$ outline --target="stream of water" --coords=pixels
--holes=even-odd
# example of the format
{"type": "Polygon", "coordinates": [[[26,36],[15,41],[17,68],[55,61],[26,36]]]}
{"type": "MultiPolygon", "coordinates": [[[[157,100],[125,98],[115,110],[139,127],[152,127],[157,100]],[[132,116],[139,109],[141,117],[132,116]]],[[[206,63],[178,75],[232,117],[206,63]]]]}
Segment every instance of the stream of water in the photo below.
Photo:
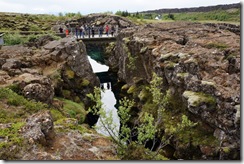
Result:
{"type": "MultiPolygon", "coordinates": [[[[117,110],[114,106],[116,103],[116,99],[111,89],[111,84],[110,82],[108,83],[101,84],[101,87],[103,84],[103,88],[101,94],[101,100],[103,104],[103,108],[104,108],[108,117],[111,112],[112,118],[111,116],[112,120],[114,129],[112,133],[116,136],[118,136],[119,129],[120,123],[119,116],[118,118],[117,110]]],[[[89,55],[88,58],[92,67],[94,73],[103,72],[107,72],[109,68],[108,66],[104,65],[101,64],[92,59],[89,55]]],[[[99,118],[97,123],[96,126],[97,132],[107,136],[109,136],[109,133],[105,129],[102,124],[101,118],[99,118]]],[[[111,126],[110,124],[109,126],[111,126]]]]}

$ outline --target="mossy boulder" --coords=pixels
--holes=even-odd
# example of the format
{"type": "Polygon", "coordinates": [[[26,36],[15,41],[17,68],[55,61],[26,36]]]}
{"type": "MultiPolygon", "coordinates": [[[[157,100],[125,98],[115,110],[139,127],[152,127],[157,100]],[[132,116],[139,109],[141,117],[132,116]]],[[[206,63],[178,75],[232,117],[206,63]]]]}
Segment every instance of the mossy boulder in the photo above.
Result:
{"type": "Polygon", "coordinates": [[[188,101],[188,105],[195,107],[199,106],[200,105],[202,104],[200,103],[206,103],[210,105],[216,105],[216,100],[213,96],[209,95],[199,92],[185,91],[183,94],[183,95],[188,101]]]}
{"type": "Polygon", "coordinates": [[[215,98],[212,96],[211,95],[200,92],[186,91],[183,93],[183,97],[186,99],[187,99],[188,108],[191,112],[196,113],[203,107],[203,109],[210,111],[215,109],[216,105],[216,98],[215,98]],[[207,107],[204,107],[205,106],[207,107]]]}

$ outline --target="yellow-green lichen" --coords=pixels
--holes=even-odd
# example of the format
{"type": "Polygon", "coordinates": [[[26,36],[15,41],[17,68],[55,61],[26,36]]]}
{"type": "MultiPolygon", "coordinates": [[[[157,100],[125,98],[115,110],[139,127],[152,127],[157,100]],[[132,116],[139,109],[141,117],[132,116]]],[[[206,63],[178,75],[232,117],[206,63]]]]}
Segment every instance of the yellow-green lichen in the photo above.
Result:
{"type": "Polygon", "coordinates": [[[90,83],[90,81],[86,79],[83,79],[81,85],[83,87],[88,86],[90,83]]]}
{"type": "Polygon", "coordinates": [[[148,98],[149,94],[147,89],[145,88],[143,88],[140,92],[138,96],[138,98],[141,100],[139,101],[144,101],[148,98]]]}
{"type": "Polygon", "coordinates": [[[130,85],[126,84],[122,86],[121,89],[122,90],[126,90],[130,87],[128,86],[130,85]]]}
{"type": "Polygon", "coordinates": [[[68,79],[73,79],[75,76],[75,72],[73,70],[69,69],[65,70],[65,75],[66,75],[68,79]]]}
{"type": "Polygon", "coordinates": [[[177,73],[176,76],[179,77],[185,78],[185,77],[189,76],[189,73],[177,73]]]}
{"type": "Polygon", "coordinates": [[[222,147],[223,152],[225,153],[229,153],[230,152],[230,148],[228,147],[222,147]]]}
{"type": "Polygon", "coordinates": [[[132,85],[127,91],[128,94],[133,94],[136,90],[136,86],[134,85],[132,85]]]}
{"type": "Polygon", "coordinates": [[[195,107],[196,107],[202,104],[203,103],[205,103],[211,105],[216,105],[216,100],[213,96],[200,92],[185,91],[183,94],[183,95],[187,100],[189,105],[195,107]]]}
{"type": "Polygon", "coordinates": [[[124,43],[127,44],[131,41],[130,40],[128,37],[124,37],[126,38],[123,38],[124,43]]]}
{"type": "Polygon", "coordinates": [[[215,86],[215,83],[213,82],[205,81],[201,81],[201,84],[204,85],[215,86]]]}
{"type": "Polygon", "coordinates": [[[62,90],[62,93],[63,97],[67,99],[71,99],[71,91],[67,90],[62,90]]]}
{"type": "Polygon", "coordinates": [[[116,44],[115,42],[111,42],[111,44],[110,42],[108,46],[107,46],[105,51],[106,55],[111,54],[111,53],[113,50],[116,44]]]}
{"type": "Polygon", "coordinates": [[[148,47],[142,47],[140,51],[140,54],[144,54],[148,49],[148,47]]]}
{"type": "Polygon", "coordinates": [[[165,61],[165,68],[169,69],[173,69],[176,65],[178,63],[176,63],[169,61],[165,61]]]}

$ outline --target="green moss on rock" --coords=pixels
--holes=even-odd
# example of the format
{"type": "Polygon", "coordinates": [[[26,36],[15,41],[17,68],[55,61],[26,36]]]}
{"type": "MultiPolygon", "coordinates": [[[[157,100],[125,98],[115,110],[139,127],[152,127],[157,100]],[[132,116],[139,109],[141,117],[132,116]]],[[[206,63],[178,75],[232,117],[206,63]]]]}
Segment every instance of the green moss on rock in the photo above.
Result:
{"type": "Polygon", "coordinates": [[[142,47],[140,51],[140,54],[144,54],[148,49],[148,47],[142,47]]]}
{"type": "Polygon", "coordinates": [[[113,50],[116,44],[115,42],[111,42],[111,44],[110,42],[108,46],[107,46],[105,51],[106,55],[112,54],[111,53],[113,50]]]}
{"type": "Polygon", "coordinates": [[[55,109],[51,109],[50,112],[53,119],[53,121],[57,121],[57,120],[65,118],[64,117],[63,115],[59,110],[55,109]]]}
{"type": "Polygon", "coordinates": [[[140,92],[138,96],[140,100],[141,101],[143,101],[147,100],[147,99],[149,95],[148,90],[145,88],[143,88],[140,92]]]}
{"type": "Polygon", "coordinates": [[[62,93],[63,97],[67,99],[71,99],[71,91],[67,90],[62,90],[62,93]]]}
{"type": "Polygon", "coordinates": [[[223,152],[228,154],[230,152],[230,148],[228,147],[222,147],[223,152]]]}
{"type": "Polygon", "coordinates": [[[69,69],[65,70],[65,75],[66,75],[68,79],[73,79],[75,76],[75,72],[73,70],[69,69]]]}
{"type": "Polygon", "coordinates": [[[131,41],[130,40],[128,37],[124,37],[126,38],[123,38],[124,43],[127,44],[131,41]]]}
{"type": "Polygon", "coordinates": [[[213,96],[200,92],[185,91],[183,94],[184,97],[188,100],[188,104],[191,106],[196,107],[202,104],[203,103],[205,103],[211,105],[216,105],[216,100],[213,96]]]}
{"type": "Polygon", "coordinates": [[[188,74],[190,73],[177,73],[176,76],[179,77],[184,78],[190,75],[188,74]]]}
{"type": "Polygon", "coordinates": [[[70,100],[59,98],[59,100],[63,102],[63,108],[61,109],[62,111],[66,116],[67,117],[73,118],[77,119],[80,124],[82,124],[84,121],[87,113],[85,109],[85,107],[83,103],[77,103],[70,100]]]}
{"type": "Polygon", "coordinates": [[[82,134],[88,132],[88,130],[85,126],[81,125],[79,125],[77,120],[73,118],[62,118],[64,119],[60,119],[55,122],[54,123],[55,129],[59,132],[69,132],[71,130],[77,130],[82,134]]]}
{"type": "Polygon", "coordinates": [[[7,148],[13,145],[16,145],[21,146],[24,140],[22,136],[19,134],[19,130],[25,125],[25,122],[17,122],[10,125],[11,126],[1,129],[0,130],[0,136],[6,139],[9,142],[0,142],[0,149],[5,148],[7,148]]]}
{"type": "Polygon", "coordinates": [[[90,81],[86,79],[83,79],[81,85],[83,87],[85,87],[89,85],[90,83],[90,81]]]}
{"type": "Polygon", "coordinates": [[[169,61],[165,61],[165,68],[169,69],[173,69],[177,63],[176,63],[169,61]]]}
{"type": "Polygon", "coordinates": [[[216,48],[222,50],[226,49],[227,47],[228,49],[228,45],[224,44],[226,43],[215,42],[211,42],[207,44],[203,47],[209,48],[207,49],[216,48]]]}
{"type": "Polygon", "coordinates": [[[129,89],[129,88],[128,84],[126,84],[122,86],[121,89],[121,90],[125,90],[129,89]]]}
{"type": "Polygon", "coordinates": [[[133,94],[136,90],[136,86],[134,85],[132,85],[127,91],[128,94],[133,94]]]}

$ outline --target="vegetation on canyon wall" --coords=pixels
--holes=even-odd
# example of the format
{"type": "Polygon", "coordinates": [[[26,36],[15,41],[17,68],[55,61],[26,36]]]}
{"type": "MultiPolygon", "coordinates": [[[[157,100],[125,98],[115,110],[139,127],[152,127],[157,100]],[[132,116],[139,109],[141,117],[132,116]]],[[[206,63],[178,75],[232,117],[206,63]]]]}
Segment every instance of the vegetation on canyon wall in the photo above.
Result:
{"type": "Polygon", "coordinates": [[[145,105],[145,109],[147,105],[148,106],[154,107],[149,109],[151,110],[143,111],[138,115],[140,115],[136,120],[137,124],[132,128],[128,126],[131,120],[131,113],[135,104],[134,100],[130,100],[126,97],[121,99],[119,103],[118,113],[120,118],[120,129],[118,137],[114,133],[116,129],[113,123],[112,114],[106,113],[102,105],[100,92],[101,92],[99,88],[95,88],[93,94],[88,94],[88,97],[96,103],[90,110],[94,115],[99,115],[102,123],[102,127],[108,132],[110,136],[117,145],[118,156],[119,155],[121,159],[128,160],[142,159],[147,160],[167,160],[162,151],[165,146],[169,143],[171,138],[177,136],[181,138],[181,139],[186,138],[184,144],[189,142],[189,135],[192,135],[194,132],[193,128],[197,126],[198,123],[191,122],[186,115],[174,115],[180,118],[175,120],[175,124],[170,124],[173,122],[168,119],[170,116],[166,110],[168,105],[172,99],[169,93],[162,94],[161,88],[163,80],[154,73],[153,78],[149,86],[145,87],[148,93],[146,99],[149,99],[150,102],[145,105]],[[160,143],[160,144],[156,146],[156,137],[161,136],[160,143]],[[145,147],[149,141],[153,141],[153,146],[149,147],[145,147]],[[161,135],[162,131],[160,130],[165,129],[165,134],[161,135]]]}

